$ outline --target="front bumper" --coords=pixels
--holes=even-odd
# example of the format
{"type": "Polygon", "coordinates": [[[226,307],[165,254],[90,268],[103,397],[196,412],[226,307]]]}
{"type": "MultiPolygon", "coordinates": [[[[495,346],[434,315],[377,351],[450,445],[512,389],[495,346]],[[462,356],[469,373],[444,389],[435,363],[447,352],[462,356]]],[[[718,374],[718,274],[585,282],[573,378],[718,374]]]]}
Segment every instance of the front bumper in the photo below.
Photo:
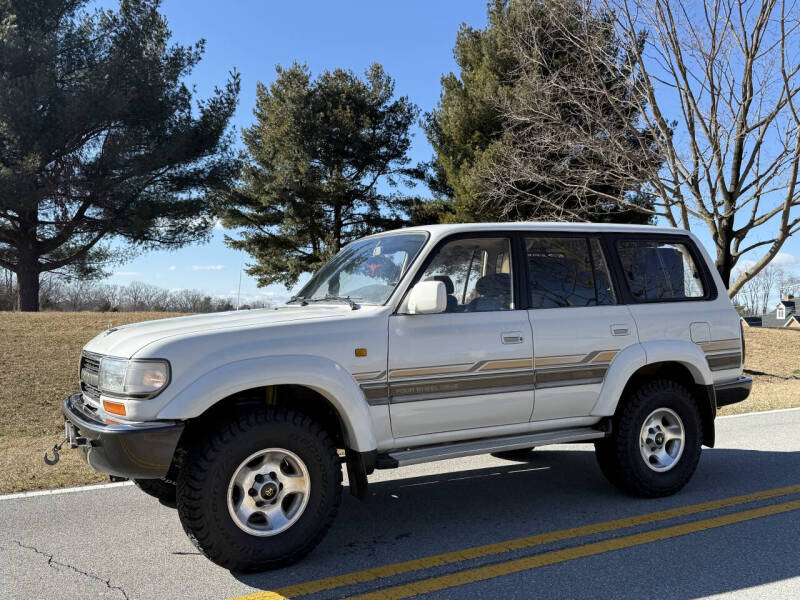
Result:
{"type": "Polygon", "coordinates": [[[100,422],[96,418],[82,409],[81,394],[77,393],[66,398],[63,402],[63,410],[70,445],[81,449],[89,465],[95,470],[112,475],[126,478],[153,479],[165,476],[169,468],[180,437],[185,425],[179,422],[160,422],[124,425],[110,425],[100,422]]]}
{"type": "Polygon", "coordinates": [[[749,396],[752,385],[752,379],[749,377],[740,377],[735,381],[718,384],[714,384],[717,408],[744,401],[749,396]]]}

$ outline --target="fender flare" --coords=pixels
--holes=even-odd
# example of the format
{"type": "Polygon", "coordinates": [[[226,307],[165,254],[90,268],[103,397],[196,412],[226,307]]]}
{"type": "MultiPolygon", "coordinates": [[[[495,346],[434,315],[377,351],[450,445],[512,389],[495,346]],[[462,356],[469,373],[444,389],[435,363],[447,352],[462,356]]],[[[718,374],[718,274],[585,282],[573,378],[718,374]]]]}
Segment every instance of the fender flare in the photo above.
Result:
{"type": "Polygon", "coordinates": [[[272,385],[300,385],[315,390],[330,402],[338,414],[345,431],[346,442],[351,449],[360,452],[374,451],[377,446],[371,417],[367,403],[361,390],[350,373],[339,364],[327,358],[310,355],[284,355],[246,359],[227,363],[207,372],[178,392],[158,413],[157,419],[183,420],[197,417],[223,399],[243,390],[272,385]]]}
{"type": "Polygon", "coordinates": [[[619,352],[610,365],[597,401],[590,414],[594,416],[610,416],[614,415],[623,391],[631,377],[641,368],[649,364],[665,362],[674,362],[679,363],[687,368],[696,384],[706,387],[714,385],[713,377],[704,353],[695,343],[681,340],[660,340],[630,345],[619,352]]]}

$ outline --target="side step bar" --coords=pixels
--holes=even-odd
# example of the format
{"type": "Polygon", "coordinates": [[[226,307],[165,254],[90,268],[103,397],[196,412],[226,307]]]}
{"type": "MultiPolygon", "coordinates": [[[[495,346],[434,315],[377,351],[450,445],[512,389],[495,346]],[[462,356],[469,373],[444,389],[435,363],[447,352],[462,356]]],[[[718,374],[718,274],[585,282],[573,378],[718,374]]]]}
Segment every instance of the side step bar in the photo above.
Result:
{"type": "Polygon", "coordinates": [[[434,461],[488,453],[521,449],[529,447],[587,441],[603,438],[607,436],[607,432],[589,427],[583,427],[550,432],[542,432],[496,438],[482,439],[439,445],[418,447],[405,450],[398,450],[377,456],[376,468],[386,469],[434,461]]]}

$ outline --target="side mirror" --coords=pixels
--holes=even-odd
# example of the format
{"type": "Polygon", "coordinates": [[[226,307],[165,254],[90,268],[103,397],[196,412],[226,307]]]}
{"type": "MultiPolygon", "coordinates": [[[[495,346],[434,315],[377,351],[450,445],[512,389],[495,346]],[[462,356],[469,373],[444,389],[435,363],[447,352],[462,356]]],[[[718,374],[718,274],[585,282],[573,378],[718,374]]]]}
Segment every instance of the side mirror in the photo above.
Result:
{"type": "Polygon", "coordinates": [[[409,314],[428,314],[441,313],[445,311],[447,307],[447,297],[445,284],[440,281],[421,281],[416,284],[409,293],[407,304],[409,314]]]}

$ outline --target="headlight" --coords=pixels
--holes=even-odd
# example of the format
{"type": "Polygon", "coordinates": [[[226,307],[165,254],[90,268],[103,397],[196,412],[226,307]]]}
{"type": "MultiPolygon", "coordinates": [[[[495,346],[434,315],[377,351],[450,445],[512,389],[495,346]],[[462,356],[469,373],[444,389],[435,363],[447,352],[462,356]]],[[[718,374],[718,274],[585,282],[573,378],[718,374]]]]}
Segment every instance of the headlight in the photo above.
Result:
{"type": "Polygon", "coordinates": [[[152,396],[158,393],[169,383],[170,371],[168,362],[161,360],[128,360],[112,358],[103,358],[100,363],[99,380],[99,389],[103,392],[115,395],[146,396],[152,396]]]}

